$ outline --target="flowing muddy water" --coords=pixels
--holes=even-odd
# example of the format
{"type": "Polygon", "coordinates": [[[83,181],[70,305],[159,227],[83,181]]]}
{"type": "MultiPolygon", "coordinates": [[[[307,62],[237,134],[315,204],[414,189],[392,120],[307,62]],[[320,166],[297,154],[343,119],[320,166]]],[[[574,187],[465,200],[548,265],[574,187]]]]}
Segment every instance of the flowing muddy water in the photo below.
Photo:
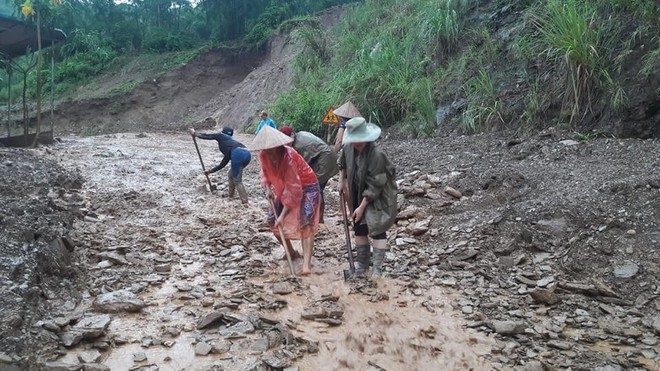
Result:
{"type": "MultiPolygon", "coordinates": [[[[217,326],[197,330],[200,319],[214,311],[229,311],[242,315],[261,316],[284,324],[295,338],[317,344],[317,352],[306,352],[292,362],[302,370],[369,369],[489,369],[489,363],[482,355],[489,353],[492,339],[463,327],[448,302],[457,293],[434,287],[418,287],[415,283],[391,279],[377,280],[371,291],[380,294],[376,300],[343,280],[341,272],[345,268],[343,230],[332,206],[316,240],[314,275],[292,281],[293,292],[283,295],[273,293],[273,284],[286,281],[288,269],[275,240],[265,224],[267,203],[259,186],[259,165],[255,155],[243,176],[250,198],[250,207],[243,207],[238,200],[223,197],[226,175],[225,169],[211,177],[220,187],[216,194],[209,193],[190,135],[159,134],[139,135],[128,134],[66,139],[53,151],[65,166],[79,169],[87,181],[85,188],[91,216],[77,224],[75,233],[83,242],[90,270],[89,295],[79,306],[78,311],[90,314],[94,295],[108,290],[129,289],[138,294],[148,305],[136,314],[113,314],[108,331],[111,347],[102,353],[101,362],[113,370],[144,369],[174,370],[252,369],[267,351],[258,346],[264,340],[258,331],[228,337],[219,335],[217,326]],[[327,296],[334,297],[343,310],[342,324],[335,327],[301,318],[302,312],[327,296]],[[197,343],[219,344],[223,350],[204,356],[194,355],[197,343]],[[127,261],[103,263],[108,251],[123,251],[127,261]]],[[[207,169],[222,159],[215,142],[198,140],[207,169]]],[[[87,347],[82,345],[70,349],[63,361],[73,361],[87,347]]],[[[252,136],[237,135],[237,139],[247,144],[252,136]]],[[[329,185],[326,195],[335,188],[329,185]]]]}

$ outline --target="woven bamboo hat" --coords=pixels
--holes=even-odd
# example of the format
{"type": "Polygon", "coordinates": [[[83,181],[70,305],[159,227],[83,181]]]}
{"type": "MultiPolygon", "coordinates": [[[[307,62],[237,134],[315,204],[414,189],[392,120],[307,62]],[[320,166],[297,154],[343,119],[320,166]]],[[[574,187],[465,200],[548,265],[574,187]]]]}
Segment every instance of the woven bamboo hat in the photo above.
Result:
{"type": "Polygon", "coordinates": [[[265,124],[247,148],[251,151],[255,151],[269,149],[289,144],[293,142],[293,138],[290,137],[271,127],[265,124]]]}
{"type": "Polygon", "coordinates": [[[361,117],[362,115],[352,103],[352,102],[348,101],[339,107],[335,110],[334,111],[335,114],[342,117],[347,118],[361,117]]]}

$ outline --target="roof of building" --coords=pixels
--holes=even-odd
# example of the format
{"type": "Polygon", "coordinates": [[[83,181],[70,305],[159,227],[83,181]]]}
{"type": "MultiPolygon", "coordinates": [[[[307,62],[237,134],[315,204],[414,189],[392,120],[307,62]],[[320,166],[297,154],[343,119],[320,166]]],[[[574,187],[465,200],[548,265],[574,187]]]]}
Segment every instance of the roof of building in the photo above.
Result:
{"type": "MultiPolygon", "coordinates": [[[[14,9],[8,2],[0,2],[0,52],[6,57],[12,58],[26,54],[37,49],[37,31],[36,26],[26,23],[20,15],[18,8],[14,9]]],[[[43,48],[50,47],[53,43],[58,43],[66,39],[64,32],[58,29],[42,28],[41,35],[43,48]]]]}

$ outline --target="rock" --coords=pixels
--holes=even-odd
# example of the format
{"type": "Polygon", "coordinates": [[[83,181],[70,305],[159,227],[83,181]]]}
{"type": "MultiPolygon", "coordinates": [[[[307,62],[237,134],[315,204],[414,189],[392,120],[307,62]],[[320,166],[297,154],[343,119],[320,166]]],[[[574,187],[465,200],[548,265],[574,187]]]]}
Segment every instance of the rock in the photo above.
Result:
{"type": "Polygon", "coordinates": [[[129,263],[124,256],[121,255],[115,252],[101,252],[97,254],[97,256],[105,259],[108,260],[114,264],[119,265],[128,265],[129,263]]]}
{"type": "Polygon", "coordinates": [[[582,309],[578,308],[575,310],[575,314],[578,316],[590,316],[590,313],[582,309]]]}
{"type": "Polygon", "coordinates": [[[453,197],[460,200],[462,197],[462,193],[459,191],[451,187],[446,187],[444,190],[444,192],[453,197]]]}
{"type": "Polygon", "coordinates": [[[94,339],[102,336],[112,320],[108,315],[96,315],[83,318],[71,328],[71,330],[66,332],[61,335],[61,339],[65,347],[69,347],[77,344],[84,339],[94,339]]]}
{"type": "Polygon", "coordinates": [[[5,371],[22,371],[22,368],[18,366],[18,365],[14,363],[14,359],[5,353],[0,353],[0,370],[5,371]]]}
{"type": "Polygon", "coordinates": [[[278,370],[290,366],[292,362],[290,358],[283,352],[276,352],[271,355],[263,359],[264,363],[273,369],[277,369],[278,370]]]}
{"type": "Polygon", "coordinates": [[[230,351],[232,343],[228,341],[216,341],[211,343],[212,349],[211,348],[211,353],[216,354],[222,354],[230,351]]]}
{"type": "Polygon", "coordinates": [[[42,327],[49,331],[56,333],[60,331],[62,329],[53,321],[44,321],[44,324],[43,322],[42,327]]]}
{"type": "Polygon", "coordinates": [[[240,271],[236,269],[229,269],[225,270],[218,275],[223,276],[230,276],[235,275],[239,273],[240,273],[240,271]]]}
{"type": "Polygon", "coordinates": [[[253,352],[260,353],[266,352],[269,348],[269,342],[267,337],[262,337],[255,340],[254,341],[249,349],[253,352]]]}
{"type": "Polygon", "coordinates": [[[82,366],[83,365],[77,365],[61,362],[47,362],[42,365],[41,370],[42,371],[77,371],[81,370],[82,366]]]}
{"type": "Polygon", "coordinates": [[[651,346],[655,346],[658,342],[659,341],[655,338],[651,337],[646,337],[641,340],[641,341],[643,344],[651,346]]]}
{"type": "Polygon", "coordinates": [[[559,219],[545,220],[540,220],[537,222],[537,226],[553,234],[558,236],[564,234],[566,230],[567,226],[567,220],[564,218],[557,218],[559,219]]]}
{"type": "Polygon", "coordinates": [[[83,335],[81,332],[75,331],[69,331],[65,332],[60,335],[60,339],[65,347],[71,347],[78,344],[79,343],[83,340],[83,335]]]}
{"type": "Polygon", "coordinates": [[[534,360],[530,360],[521,367],[523,368],[515,368],[515,370],[528,371],[544,371],[546,370],[542,363],[539,361],[534,360]]]}
{"type": "Polygon", "coordinates": [[[171,264],[167,263],[163,263],[165,264],[158,264],[154,266],[154,271],[164,273],[172,271],[171,270],[171,264]]]}
{"type": "Polygon", "coordinates": [[[293,288],[291,284],[287,282],[278,282],[274,284],[273,283],[272,290],[273,294],[284,295],[291,294],[289,293],[293,292],[293,288]]]}
{"type": "Polygon", "coordinates": [[[606,333],[614,335],[635,338],[642,337],[643,333],[635,327],[615,321],[606,319],[599,319],[597,323],[600,328],[606,333]]]}
{"type": "Polygon", "coordinates": [[[100,312],[105,313],[134,312],[139,311],[147,305],[138,297],[133,293],[127,290],[119,290],[97,296],[97,297],[93,304],[94,309],[100,312]]]}
{"type": "Polygon", "coordinates": [[[0,364],[4,365],[6,364],[10,364],[14,362],[13,358],[8,355],[5,353],[0,353],[0,364]]]}
{"type": "Polygon", "coordinates": [[[428,232],[429,230],[429,225],[430,219],[429,221],[425,221],[416,223],[411,225],[406,228],[408,232],[409,233],[413,236],[419,236],[424,234],[428,232]]]}
{"type": "Polygon", "coordinates": [[[99,361],[101,357],[101,353],[97,350],[93,349],[92,350],[84,351],[78,353],[77,356],[78,360],[82,363],[95,363],[99,361]]]}
{"type": "Polygon", "coordinates": [[[517,281],[531,287],[535,287],[537,286],[537,282],[536,280],[532,280],[522,275],[517,275],[516,278],[517,281]]]}
{"type": "Polygon", "coordinates": [[[88,363],[83,365],[83,371],[111,371],[110,367],[107,366],[102,364],[94,363],[88,363]]]}
{"type": "Polygon", "coordinates": [[[541,287],[545,287],[549,285],[551,283],[555,281],[554,277],[552,276],[550,276],[537,281],[537,286],[541,287]]]}
{"type": "Polygon", "coordinates": [[[178,283],[174,285],[176,287],[178,291],[184,292],[188,292],[192,291],[193,287],[191,285],[184,283],[178,283]]]}
{"type": "Polygon", "coordinates": [[[136,363],[147,361],[147,355],[143,352],[133,353],[133,361],[136,363]]]}
{"type": "Polygon", "coordinates": [[[220,336],[230,337],[238,335],[242,335],[251,333],[255,332],[255,329],[251,322],[247,321],[239,322],[234,325],[220,331],[219,332],[220,336]]]}
{"type": "Polygon", "coordinates": [[[331,326],[339,326],[343,324],[342,320],[333,318],[318,318],[314,320],[317,322],[325,323],[331,326]]]}
{"type": "Polygon", "coordinates": [[[313,306],[315,307],[311,307],[305,308],[301,314],[301,318],[309,320],[314,320],[314,319],[326,317],[326,313],[325,313],[324,309],[319,306],[313,306]]]}
{"type": "Polygon", "coordinates": [[[562,350],[569,350],[573,348],[573,344],[569,342],[565,341],[555,340],[551,340],[546,343],[546,344],[550,347],[562,350]]]}
{"type": "Polygon", "coordinates": [[[528,292],[529,294],[536,303],[542,304],[553,305],[560,302],[560,298],[554,293],[554,290],[548,289],[538,288],[528,292]]]}
{"type": "Polygon", "coordinates": [[[615,277],[620,278],[630,278],[636,275],[639,271],[639,267],[637,264],[630,262],[626,262],[623,264],[613,266],[613,272],[615,277]]]}
{"type": "Polygon", "coordinates": [[[213,306],[215,302],[213,298],[207,297],[203,297],[201,301],[201,305],[204,307],[211,307],[213,306]]]}
{"type": "Polygon", "coordinates": [[[195,345],[194,349],[195,355],[204,356],[208,355],[211,351],[213,348],[211,345],[205,342],[199,342],[195,345]]]}
{"type": "Polygon", "coordinates": [[[619,365],[605,365],[607,366],[602,366],[596,367],[591,370],[595,371],[624,371],[624,368],[619,365]]]}
{"type": "Polygon", "coordinates": [[[660,315],[656,315],[651,321],[651,327],[655,332],[656,334],[660,335],[660,315]]]}
{"type": "Polygon", "coordinates": [[[527,326],[523,322],[505,321],[496,320],[491,322],[491,328],[497,333],[501,335],[508,335],[523,334],[527,326]]]}
{"type": "Polygon", "coordinates": [[[215,312],[210,313],[205,316],[198,322],[197,327],[198,330],[206,328],[223,320],[225,317],[224,313],[219,311],[215,311],[215,312]]]}

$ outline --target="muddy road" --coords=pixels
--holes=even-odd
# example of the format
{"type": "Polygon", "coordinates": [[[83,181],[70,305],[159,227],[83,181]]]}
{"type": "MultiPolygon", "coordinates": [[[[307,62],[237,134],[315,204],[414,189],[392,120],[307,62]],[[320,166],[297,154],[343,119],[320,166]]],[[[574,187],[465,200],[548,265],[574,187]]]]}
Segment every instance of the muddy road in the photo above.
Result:
{"type": "MultiPolygon", "coordinates": [[[[209,194],[190,135],[130,133],[95,137],[65,139],[53,152],[64,167],[78,170],[85,179],[84,194],[88,207],[83,218],[76,222],[70,239],[78,242],[88,271],[88,290],[74,309],[51,314],[55,318],[78,315],[77,321],[92,318],[95,326],[104,328],[104,335],[67,344],[66,354],[57,361],[72,365],[84,361],[105,365],[112,370],[239,370],[256,370],[297,366],[300,370],[459,369],[490,369],[489,361],[481,356],[489,354],[493,339],[466,326],[449,302],[459,294],[449,287],[436,287],[407,277],[344,282],[341,272],[346,268],[344,235],[337,211],[333,184],[328,185],[329,211],[316,239],[313,276],[291,281],[283,253],[265,223],[267,203],[259,186],[257,156],[247,168],[243,179],[250,197],[250,205],[244,208],[238,199],[225,198],[226,174],[224,170],[211,176],[219,188],[215,194],[209,194]]],[[[222,158],[214,141],[198,140],[207,168],[222,158]]],[[[252,137],[238,135],[238,139],[248,144],[252,137]]]]}
{"type": "MultiPolygon", "coordinates": [[[[567,132],[547,131],[526,138],[508,134],[439,137],[427,140],[391,140],[380,143],[397,167],[399,215],[388,236],[391,248],[384,263],[385,279],[344,281],[342,272],[347,266],[334,182],[327,187],[328,212],[316,240],[313,276],[291,281],[284,254],[265,223],[267,203],[259,186],[256,158],[243,176],[251,199],[248,208],[224,196],[226,172],[212,176],[219,192],[210,194],[191,139],[188,134],[130,133],[92,137],[66,137],[57,145],[30,150],[0,149],[0,166],[4,173],[0,211],[0,303],[5,311],[0,324],[0,368],[39,370],[264,370],[276,369],[321,370],[473,369],[524,370],[586,369],[605,370],[660,370],[660,176],[660,142],[653,140],[601,138],[578,142],[567,132]]],[[[222,159],[214,142],[199,140],[207,167],[222,159]]],[[[246,144],[252,139],[249,135],[236,134],[246,144]]]]}

